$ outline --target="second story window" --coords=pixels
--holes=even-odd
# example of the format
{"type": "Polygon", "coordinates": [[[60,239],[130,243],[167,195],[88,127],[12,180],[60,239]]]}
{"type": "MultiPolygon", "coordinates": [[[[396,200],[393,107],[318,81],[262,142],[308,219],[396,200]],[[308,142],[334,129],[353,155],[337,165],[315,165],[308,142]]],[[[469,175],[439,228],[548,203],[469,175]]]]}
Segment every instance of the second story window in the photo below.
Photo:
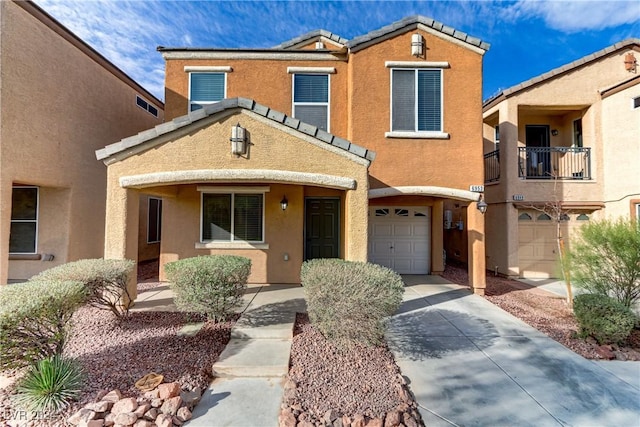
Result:
{"type": "Polygon", "coordinates": [[[442,132],[442,69],[392,69],[391,108],[391,132],[442,132]]]}
{"type": "Polygon", "coordinates": [[[325,74],[293,74],[293,116],[303,122],[310,124],[328,132],[329,130],[329,75],[325,74]]]}
{"type": "Polygon", "coordinates": [[[218,72],[214,73],[200,72],[193,72],[189,74],[189,111],[194,111],[210,104],[220,101],[226,97],[226,73],[218,72]]]}

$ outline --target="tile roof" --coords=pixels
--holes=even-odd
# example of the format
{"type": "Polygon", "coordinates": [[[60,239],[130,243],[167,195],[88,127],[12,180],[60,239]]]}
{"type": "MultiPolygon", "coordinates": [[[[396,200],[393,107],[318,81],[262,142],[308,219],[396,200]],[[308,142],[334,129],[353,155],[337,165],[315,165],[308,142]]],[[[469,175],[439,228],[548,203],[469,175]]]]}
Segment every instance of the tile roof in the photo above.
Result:
{"type": "Polygon", "coordinates": [[[619,50],[635,45],[640,47],[640,38],[630,38],[617,43],[594,53],[592,53],[572,62],[537,76],[513,86],[484,101],[483,106],[485,107],[497,100],[501,98],[505,98],[521,91],[542,82],[573,70],[581,66],[597,60],[619,50]]]}
{"type": "Polygon", "coordinates": [[[315,138],[325,143],[339,148],[367,160],[371,161],[375,160],[375,152],[359,146],[297,119],[258,103],[251,99],[238,97],[226,99],[179,117],[127,138],[96,151],[97,160],[105,160],[110,157],[128,150],[145,143],[155,138],[192,124],[209,116],[228,110],[240,108],[248,110],[281,124],[315,138]]]}
{"type": "Polygon", "coordinates": [[[273,47],[273,49],[288,49],[296,45],[315,38],[321,36],[333,41],[339,44],[344,45],[348,42],[348,40],[338,35],[322,29],[317,29],[319,30],[314,30],[279,44],[273,47]]]}

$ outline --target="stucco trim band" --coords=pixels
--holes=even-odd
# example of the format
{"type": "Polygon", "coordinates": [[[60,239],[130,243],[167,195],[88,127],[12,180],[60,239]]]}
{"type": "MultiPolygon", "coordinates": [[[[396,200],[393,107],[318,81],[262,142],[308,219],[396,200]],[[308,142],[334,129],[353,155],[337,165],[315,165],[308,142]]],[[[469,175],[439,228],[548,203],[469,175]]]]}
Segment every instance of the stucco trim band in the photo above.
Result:
{"type": "Polygon", "coordinates": [[[221,72],[228,73],[233,72],[233,68],[230,66],[184,66],[184,72],[221,72]]]}
{"type": "Polygon", "coordinates": [[[369,190],[369,199],[405,195],[429,196],[442,197],[457,200],[475,202],[480,200],[481,194],[479,193],[459,189],[434,186],[401,186],[397,187],[388,187],[369,190]]]}
{"type": "Polygon", "coordinates": [[[424,68],[450,68],[449,62],[445,61],[426,61],[421,62],[417,61],[385,61],[385,68],[409,68],[413,69],[424,68]]]}
{"type": "Polygon", "coordinates": [[[215,182],[225,183],[242,182],[261,182],[308,185],[346,190],[354,190],[357,182],[351,178],[320,174],[290,171],[270,170],[214,169],[216,170],[192,170],[172,171],[152,173],[119,177],[120,187],[127,188],[142,188],[160,185],[215,182]]]}
{"type": "Polygon", "coordinates": [[[315,74],[336,74],[336,67],[287,67],[287,73],[290,74],[300,73],[315,74]]]}

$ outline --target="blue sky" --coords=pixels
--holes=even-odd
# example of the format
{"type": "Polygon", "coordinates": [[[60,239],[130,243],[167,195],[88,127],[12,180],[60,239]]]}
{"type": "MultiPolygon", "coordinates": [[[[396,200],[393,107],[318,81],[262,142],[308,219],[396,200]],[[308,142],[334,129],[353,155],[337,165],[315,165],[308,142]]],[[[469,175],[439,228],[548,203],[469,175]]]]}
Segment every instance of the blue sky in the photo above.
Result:
{"type": "Polygon", "coordinates": [[[159,98],[163,100],[164,62],[156,46],[177,47],[256,48],[272,47],[314,29],[325,29],[348,39],[370,32],[410,15],[421,14],[491,43],[491,48],[484,57],[484,99],[509,87],[628,38],[640,38],[640,1],[615,0],[603,1],[532,1],[204,1],[106,0],[34,0],[37,4],[159,98]]]}

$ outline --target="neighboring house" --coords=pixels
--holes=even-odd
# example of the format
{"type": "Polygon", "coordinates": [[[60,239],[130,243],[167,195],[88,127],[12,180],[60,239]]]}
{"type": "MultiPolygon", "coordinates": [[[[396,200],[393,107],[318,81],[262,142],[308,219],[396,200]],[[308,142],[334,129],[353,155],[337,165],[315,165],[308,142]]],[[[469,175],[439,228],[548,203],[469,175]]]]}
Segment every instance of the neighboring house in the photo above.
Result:
{"type": "Polygon", "coordinates": [[[640,40],[631,38],[508,89],[485,102],[483,107],[486,199],[489,205],[486,216],[487,238],[487,268],[509,276],[530,277],[559,277],[557,237],[557,225],[552,216],[540,211],[546,204],[560,206],[563,217],[560,228],[567,243],[579,226],[592,219],[621,216],[638,218],[640,201],[640,180],[637,169],[640,158],[640,81],[638,59],[640,52],[640,40]]]}
{"type": "Polygon", "coordinates": [[[106,168],[95,161],[95,150],[110,142],[163,122],[163,103],[148,92],[31,1],[1,1],[0,8],[0,284],[24,280],[45,269],[72,260],[103,256],[106,195],[106,168]]]}
{"type": "Polygon", "coordinates": [[[166,61],[166,123],[101,149],[96,156],[108,166],[106,246],[108,257],[136,258],[138,193],[144,192],[163,198],[160,265],[181,258],[210,254],[236,254],[252,258],[251,282],[267,283],[299,283],[301,262],[312,258],[331,257],[380,263],[406,275],[443,272],[445,255],[469,264],[471,285],[481,294],[484,289],[484,217],[477,207],[481,195],[483,179],[482,139],[482,62],[487,43],[428,18],[416,15],[349,41],[321,29],[269,49],[158,48],[166,61]]]}

